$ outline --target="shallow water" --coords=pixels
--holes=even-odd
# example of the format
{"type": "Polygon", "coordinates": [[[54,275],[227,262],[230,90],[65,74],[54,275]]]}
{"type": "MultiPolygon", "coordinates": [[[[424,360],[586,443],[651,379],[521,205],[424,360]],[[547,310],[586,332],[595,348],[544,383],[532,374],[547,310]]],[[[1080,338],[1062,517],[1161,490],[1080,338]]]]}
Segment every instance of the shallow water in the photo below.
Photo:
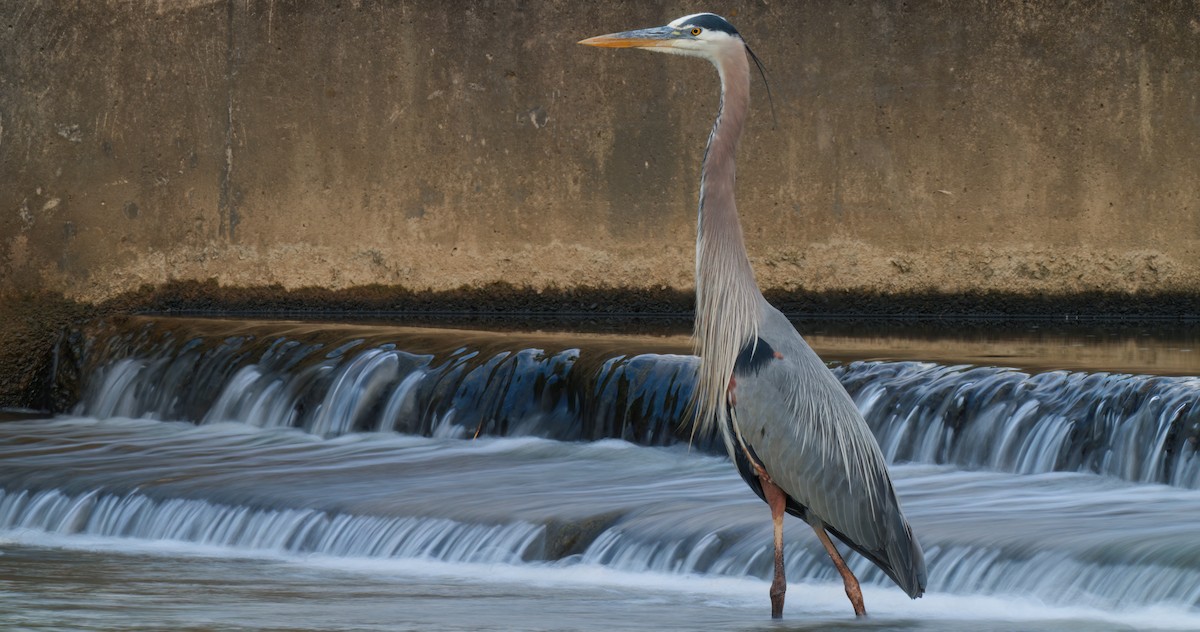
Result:
{"type": "Polygon", "coordinates": [[[169,320],[128,323],[93,336],[82,355],[82,398],[72,416],[0,422],[0,626],[18,629],[410,629],[414,630],[807,629],[931,630],[1200,629],[1200,486],[1187,433],[1200,388],[1192,378],[954,367],[925,362],[869,362],[837,368],[891,457],[896,489],[930,562],[929,593],[913,602],[856,554],[847,559],[863,581],[870,619],[855,622],[833,570],[806,525],[790,518],[787,526],[789,597],[783,624],[768,620],[770,515],[722,456],[677,441],[670,423],[690,385],[688,356],[647,353],[663,340],[478,334],[264,324],[181,325],[169,320]]]}
{"type": "MultiPolygon", "coordinates": [[[[567,443],[533,438],[462,440],[374,434],[321,439],[298,431],[134,420],[65,419],[0,424],[4,488],[29,490],[0,498],[0,585],[20,611],[0,611],[10,623],[104,629],[113,626],[243,625],[249,628],[527,629],[738,629],[763,623],[770,536],[765,511],[725,461],[675,448],[640,448],[623,442],[567,443]],[[594,521],[593,534],[554,532],[594,521]],[[558,540],[592,538],[576,552],[558,540]]],[[[1163,486],[1132,485],[1104,477],[1076,474],[1015,475],[903,464],[894,468],[898,492],[929,553],[931,594],[915,602],[882,583],[866,590],[873,617],[866,629],[957,629],[959,625],[1059,629],[1064,625],[1188,629],[1200,623],[1200,547],[1195,537],[1200,515],[1200,492],[1163,486]]],[[[819,628],[846,621],[846,601],[803,524],[793,521],[787,529],[792,585],[788,611],[791,624],[819,628]]],[[[856,559],[859,574],[878,583],[879,577],[856,559]]]]}

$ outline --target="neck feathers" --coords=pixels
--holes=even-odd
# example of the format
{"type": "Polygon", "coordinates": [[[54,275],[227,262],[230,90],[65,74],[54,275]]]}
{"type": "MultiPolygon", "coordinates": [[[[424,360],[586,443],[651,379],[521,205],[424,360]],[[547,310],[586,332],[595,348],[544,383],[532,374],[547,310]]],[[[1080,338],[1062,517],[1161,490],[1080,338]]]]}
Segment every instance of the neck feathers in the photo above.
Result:
{"type": "Polygon", "coordinates": [[[694,400],[695,420],[692,432],[706,433],[715,422],[722,431],[727,447],[731,446],[726,420],[727,389],[739,350],[756,339],[762,300],[745,247],[734,196],[736,176],[735,156],[749,106],[749,70],[743,44],[735,42],[728,51],[713,60],[721,79],[722,92],[720,109],[709,138],[702,169],[696,253],[696,311],[694,344],[701,361],[700,377],[694,400]]]}

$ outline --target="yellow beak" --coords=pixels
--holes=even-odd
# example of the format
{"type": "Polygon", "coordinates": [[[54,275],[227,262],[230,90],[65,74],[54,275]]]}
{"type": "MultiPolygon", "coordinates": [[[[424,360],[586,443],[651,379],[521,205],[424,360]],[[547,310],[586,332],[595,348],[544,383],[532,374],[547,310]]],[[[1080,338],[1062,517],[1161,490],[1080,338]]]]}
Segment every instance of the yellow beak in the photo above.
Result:
{"type": "Polygon", "coordinates": [[[664,26],[602,35],[585,39],[578,42],[579,44],[598,47],[615,48],[637,48],[670,47],[677,38],[681,35],[680,31],[668,26],[664,26]]]}

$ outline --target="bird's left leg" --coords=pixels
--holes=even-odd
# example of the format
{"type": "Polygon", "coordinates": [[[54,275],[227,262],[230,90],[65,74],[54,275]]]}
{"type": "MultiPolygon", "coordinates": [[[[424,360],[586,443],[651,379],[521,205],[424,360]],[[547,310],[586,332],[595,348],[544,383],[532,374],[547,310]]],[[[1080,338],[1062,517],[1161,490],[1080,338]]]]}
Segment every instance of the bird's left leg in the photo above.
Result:
{"type": "Polygon", "coordinates": [[[853,606],[856,616],[865,617],[866,613],[861,590],[858,580],[846,564],[821,523],[811,524],[817,536],[823,544],[835,566],[843,579],[845,587],[845,591],[853,606]]]}
{"type": "Polygon", "coordinates": [[[786,495],[760,468],[759,477],[765,498],[769,504],[772,516],[774,536],[774,575],[769,594],[772,607],[772,618],[778,619],[782,617],[786,586],[783,551],[783,521],[786,505],[786,495]]]}

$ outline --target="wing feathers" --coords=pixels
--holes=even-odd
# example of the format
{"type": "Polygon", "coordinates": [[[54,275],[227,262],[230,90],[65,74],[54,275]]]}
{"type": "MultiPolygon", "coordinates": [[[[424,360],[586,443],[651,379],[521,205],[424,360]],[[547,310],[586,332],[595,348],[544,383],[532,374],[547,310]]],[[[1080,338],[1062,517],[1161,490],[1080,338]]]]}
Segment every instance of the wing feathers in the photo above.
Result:
{"type": "MultiPolygon", "coordinates": [[[[820,521],[841,540],[873,561],[913,598],[923,593],[926,573],[922,553],[900,509],[880,450],[865,421],[840,383],[781,315],[785,329],[771,318],[762,323],[754,349],[744,348],[736,365],[736,405],[728,410],[729,426],[759,459],[771,477],[789,496],[796,509],[792,513],[810,522],[820,521]]],[[[754,489],[757,477],[739,462],[739,470],[754,489]]]]}

